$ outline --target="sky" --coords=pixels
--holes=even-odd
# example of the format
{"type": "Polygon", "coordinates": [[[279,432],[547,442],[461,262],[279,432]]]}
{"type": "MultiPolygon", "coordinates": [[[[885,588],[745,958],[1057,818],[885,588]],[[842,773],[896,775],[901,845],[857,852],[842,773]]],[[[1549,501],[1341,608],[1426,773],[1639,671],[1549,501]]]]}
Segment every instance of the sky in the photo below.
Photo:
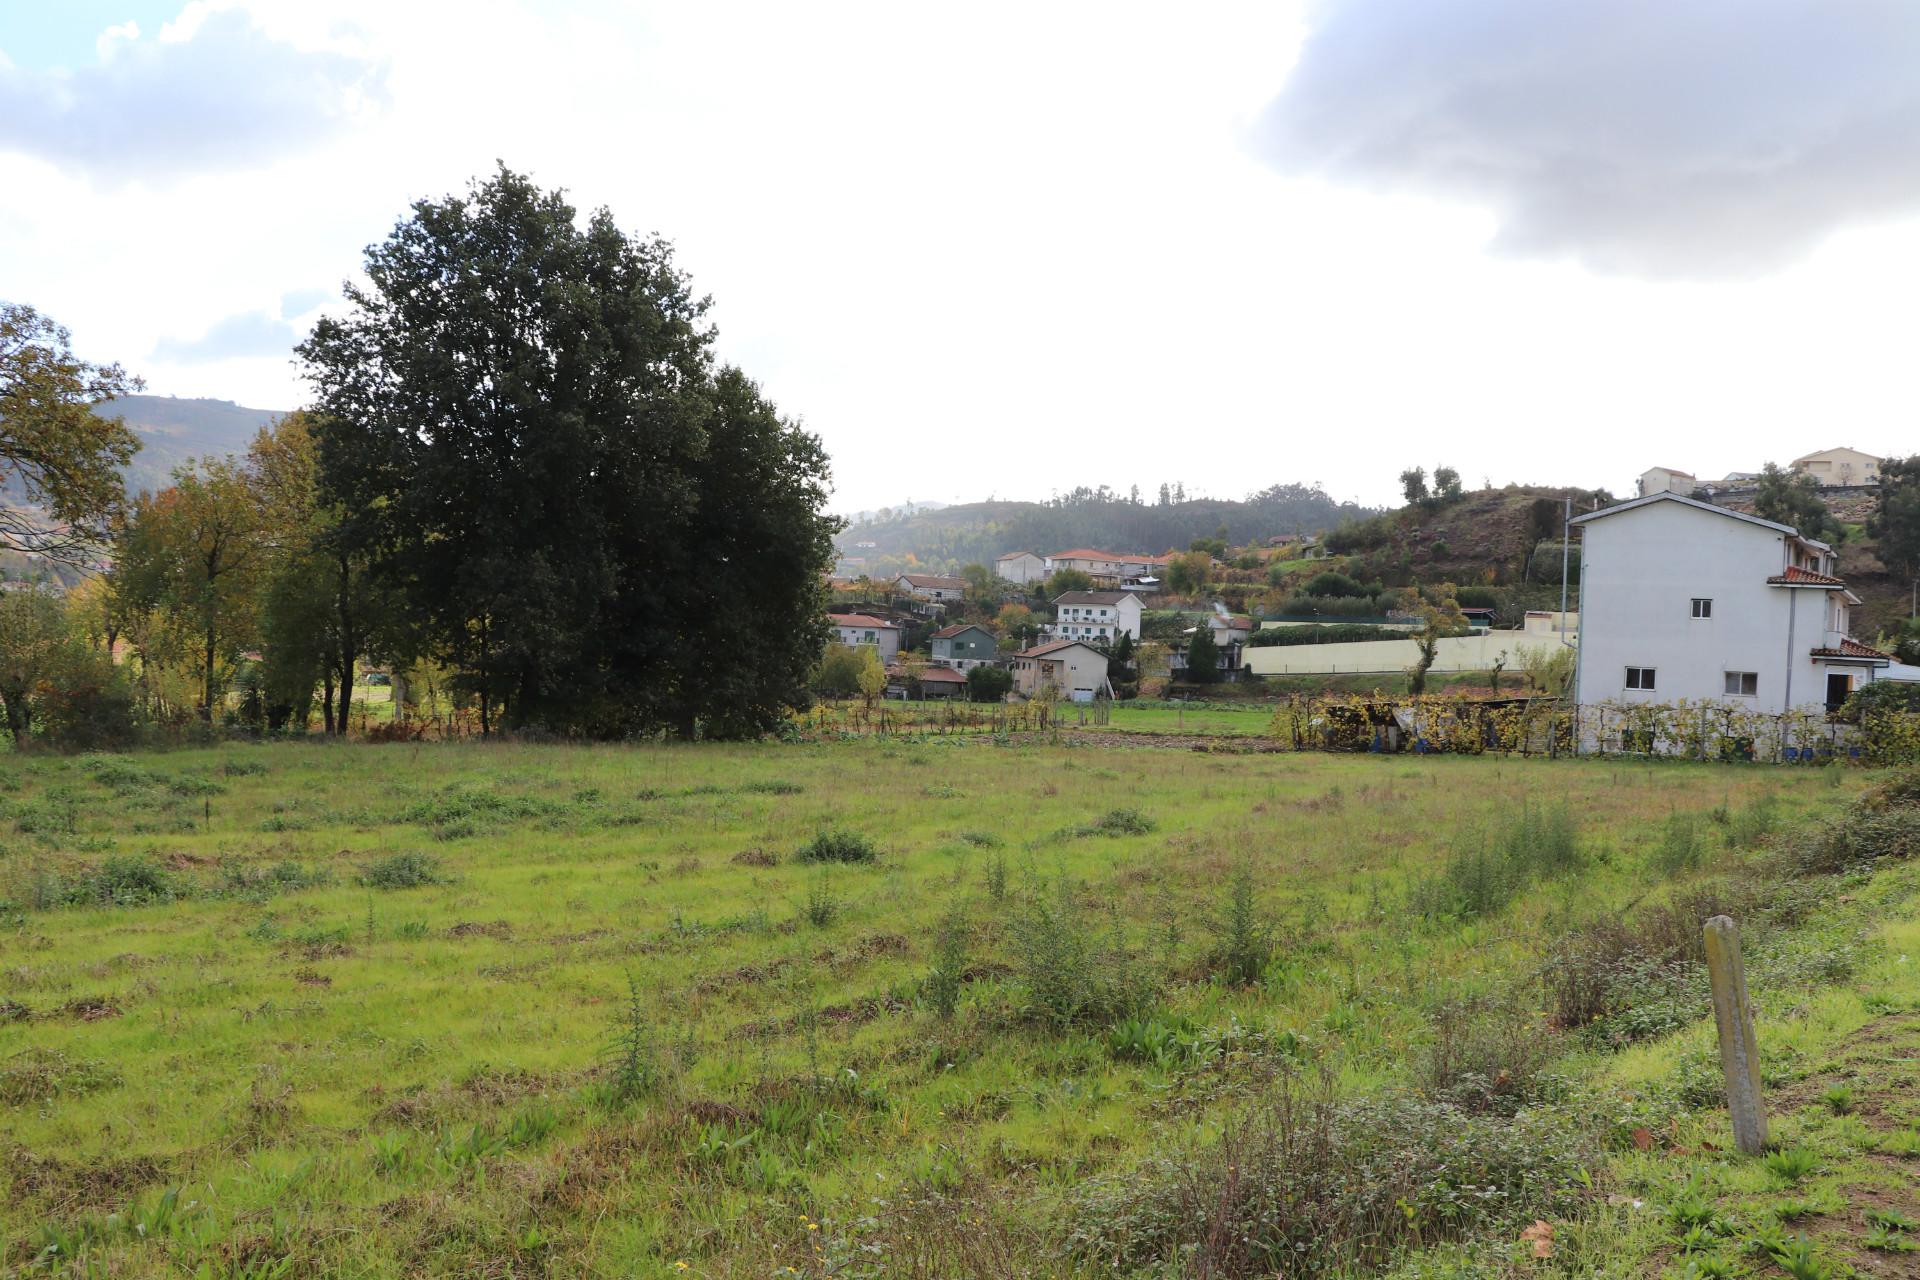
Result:
{"type": "Polygon", "coordinates": [[[29,303],[69,327],[83,356],[123,362],[155,392],[291,409],[307,397],[291,349],[415,200],[454,194],[501,162],[640,233],[660,233],[713,305],[718,349],[828,445],[840,511],[919,501],[1040,498],[1086,484],[1236,497],[1277,482],[1320,483],[1336,498],[1388,504],[1404,467],[1453,465],[1469,482],[1583,484],[1624,492],[1653,464],[1713,477],[1841,444],[1881,454],[1917,452],[1915,322],[1920,266],[1920,7],[1903,0],[1618,0],[1591,6],[1523,0],[1299,0],[1258,4],[632,3],[612,0],[0,0],[0,299],[29,303]]]}

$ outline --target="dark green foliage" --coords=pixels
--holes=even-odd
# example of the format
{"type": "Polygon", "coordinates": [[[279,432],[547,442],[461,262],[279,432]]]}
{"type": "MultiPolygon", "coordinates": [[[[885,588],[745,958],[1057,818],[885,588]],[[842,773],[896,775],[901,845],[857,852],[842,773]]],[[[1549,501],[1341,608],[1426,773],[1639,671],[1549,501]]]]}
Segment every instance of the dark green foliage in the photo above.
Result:
{"type": "Polygon", "coordinates": [[[969,699],[975,702],[999,702],[1012,689],[1013,675],[1009,669],[997,666],[981,665],[969,669],[967,676],[969,699]]]}
{"type": "Polygon", "coordinates": [[[1312,597],[1357,597],[1378,593],[1368,591],[1362,584],[1345,574],[1334,571],[1323,571],[1312,578],[1301,587],[1300,593],[1312,597]]]}
{"type": "Polygon", "coordinates": [[[1859,723],[1863,716],[1872,714],[1920,712],[1920,682],[1881,680],[1864,685],[1852,692],[1839,711],[1837,718],[1852,723],[1859,723]]]}
{"type": "Polygon", "coordinates": [[[1365,595],[1316,597],[1296,595],[1283,602],[1280,612],[1282,616],[1292,618],[1376,618],[1384,616],[1389,606],[1382,597],[1365,595]]]}
{"type": "Polygon", "coordinates": [[[878,859],[879,848],[867,837],[861,833],[845,830],[829,829],[817,833],[796,855],[799,861],[814,863],[869,863],[878,859]]]}
{"type": "Polygon", "coordinates": [[[366,867],[359,878],[360,883],[369,887],[389,890],[411,888],[446,882],[437,860],[422,853],[408,851],[391,855],[377,860],[366,867]]]}
{"type": "Polygon", "coordinates": [[[1200,684],[1214,683],[1219,680],[1219,649],[1208,626],[1200,625],[1195,631],[1187,646],[1185,679],[1190,682],[1200,684]]]}
{"type": "Polygon", "coordinates": [[[683,736],[745,736],[769,730],[805,698],[805,681],[826,640],[819,578],[830,562],[833,521],[822,514],[828,463],[817,439],[785,422],[739,370],[714,368],[705,300],[695,296],[664,242],[627,237],[604,209],[580,226],[565,199],[503,169],[463,198],[422,202],[367,259],[367,287],[348,286],[349,316],[323,320],[299,351],[317,391],[322,495],[345,512],[336,537],[400,593],[412,646],[443,658],[478,701],[483,727],[538,728],[603,737],[666,729],[683,736]],[[743,635],[755,636],[750,661],[738,652],[743,635]]]}
{"type": "Polygon", "coordinates": [[[74,882],[68,896],[71,902],[122,906],[147,904],[170,901],[182,894],[173,877],[158,861],[148,857],[119,856],[107,858],[98,869],[74,882]]]}
{"type": "Polygon", "coordinates": [[[1454,598],[1461,607],[1498,608],[1503,604],[1503,593],[1497,588],[1485,586],[1463,586],[1456,589],[1454,598]]]}
{"type": "Polygon", "coordinates": [[[1248,641],[1249,647],[1280,647],[1302,645],[1363,642],[1403,639],[1406,634],[1405,630],[1358,623],[1346,624],[1306,624],[1294,626],[1265,627],[1253,632],[1248,641]]]}
{"type": "Polygon", "coordinates": [[[1820,493],[1820,485],[1812,476],[1784,470],[1770,462],[1764,465],[1753,501],[1753,513],[1763,519],[1791,526],[1804,536],[1838,546],[1846,538],[1846,530],[1831,514],[1820,493]]]}
{"type": "Polygon", "coordinates": [[[1077,1194],[1068,1241],[1070,1251],[1101,1270],[1124,1274],[1192,1274],[1230,1280],[1371,1272],[1405,1243],[1425,1244],[1570,1211],[1586,1194],[1582,1173],[1598,1155],[1583,1128],[1569,1114],[1543,1109],[1506,1116],[1473,1114],[1453,1105],[1390,1097],[1336,1104],[1325,1087],[1312,1093],[1284,1080],[1271,1099],[1231,1119],[1219,1141],[1191,1156],[1156,1159],[1123,1176],[1098,1179],[1077,1194]]]}
{"type": "Polygon", "coordinates": [[[1889,568],[1911,579],[1920,576],[1920,454],[1911,457],[1884,459],[1880,466],[1880,484],[1874,512],[1867,522],[1867,532],[1877,540],[1879,557],[1889,568]]]}

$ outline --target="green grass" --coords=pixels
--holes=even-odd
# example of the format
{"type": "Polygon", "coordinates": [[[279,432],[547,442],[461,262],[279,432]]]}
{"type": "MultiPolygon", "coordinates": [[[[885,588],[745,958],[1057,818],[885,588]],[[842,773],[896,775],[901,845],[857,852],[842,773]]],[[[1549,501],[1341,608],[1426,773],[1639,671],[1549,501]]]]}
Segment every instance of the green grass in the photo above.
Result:
{"type": "MultiPolygon", "coordinates": [[[[1431,1051],[1437,1007],[1516,993],[1565,922],[1646,896],[1671,814],[1739,813],[1766,796],[1803,817],[1832,812],[1857,790],[1858,776],[1686,764],[1211,754],[1085,747],[868,741],[761,747],[239,746],[106,761],[6,758],[0,786],[0,1178],[1,1265],[127,1276],[224,1275],[866,1275],[874,1247],[906,1259],[923,1221],[979,1263],[890,1273],[1044,1274],[1102,1270],[1055,1249],[1087,1183],[1200,1140],[1276,1071],[1321,1070],[1343,1096],[1411,1086],[1431,1051]],[[1482,918],[1418,922],[1407,902],[1475,834],[1548,801],[1573,815],[1581,858],[1482,918]],[[1220,966],[1231,905],[1241,934],[1271,924],[1275,950],[1258,982],[1220,966]],[[875,856],[808,862],[853,835],[875,856]],[[1230,904],[1229,885],[1244,866],[1256,891],[1230,904]],[[913,1205],[963,1205],[925,1220],[913,1205]]],[[[1684,1031],[1613,1057],[1545,1027],[1531,1003],[1518,1009],[1525,1040],[1551,1041],[1567,1074],[1632,1092],[1681,1070],[1712,1030],[1694,1012],[1684,1031]]],[[[1813,1021],[1767,1046],[1801,1055],[1870,1019],[1846,984],[1801,974],[1756,992],[1764,1008],[1813,1021]]],[[[1793,1196],[1818,1202],[1852,1167],[1832,1150],[1881,1105],[1860,1079],[1851,1115],[1820,1102],[1824,1080],[1777,1135],[1820,1156],[1793,1196]]],[[[1596,1192],[1592,1238],[1646,1254],[1659,1240],[1596,1192]]],[[[1632,1147],[1594,1175],[1652,1196],[1675,1172],[1632,1147]]],[[[1754,1163],[1698,1193],[1757,1207],[1783,1191],[1754,1163]]],[[[1720,1122],[1674,1104],[1683,1141],[1696,1144],[1720,1122]]],[[[1193,713],[1260,727],[1263,711],[1193,713]]]]}

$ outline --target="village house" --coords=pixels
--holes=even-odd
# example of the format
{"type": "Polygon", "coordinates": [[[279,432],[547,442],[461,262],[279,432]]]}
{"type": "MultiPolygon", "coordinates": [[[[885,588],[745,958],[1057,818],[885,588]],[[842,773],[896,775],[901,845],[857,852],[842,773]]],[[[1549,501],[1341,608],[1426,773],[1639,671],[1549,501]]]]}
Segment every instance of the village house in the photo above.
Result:
{"type": "Polygon", "coordinates": [[[1043,580],[1047,573],[1045,559],[1031,551],[1013,551],[997,557],[995,563],[995,572],[1000,579],[1020,585],[1024,585],[1043,580]]]}
{"type": "Polygon", "coordinates": [[[1767,714],[1836,709],[1855,688],[1887,668],[1891,658],[1849,636],[1850,609],[1860,602],[1834,574],[1834,550],[1784,525],[1663,491],[1575,518],[1583,533],[1578,700],[1581,704],[1711,702],[1767,714]]]}
{"type": "Polygon", "coordinates": [[[1654,467],[1641,474],[1636,483],[1637,496],[1644,497],[1663,492],[1674,492],[1684,496],[1692,493],[1697,483],[1696,477],[1691,473],[1667,467],[1654,467]]]}
{"type": "Polygon", "coordinates": [[[835,641],[853,648],[862,645],[874,646],[883,665],[892,663],[899,653],[901,641],[900,629],[895,624],[884,619],[862,614],[828,615],[828,620],[835,633],[835,641]]]}
{"type": "Polygon", "coordinates": [[[930,657],[933,664],[964,671],[976,666],[996,664],[998,660],[997,640],[991,632],[979,624],[966,623],[952,625],[935,632],[929,641],[930,657]]]}
{"type": "Polygon", "coordinates": [[[919,600],[937,603],[943,603],[963,599],[966,588],[964,579],[935,575],[901,573],[895,580],[895,589],[898,594],[919,600]]]}
{"type": "Polygon", "coordinates": [[[1065,569],[1087,573],[1097,586],[1109,588],[1119,587],[1127,578],[1138,579],[1157,576],[1171,559],[1170,555],[1157,556],[1129,553],[1116,553],[1094,549],[1081,548],[1053,553],[1044,560],[1047,575],[1065,569]]]}
{"type": "Polygon", "coordinates": [[[887,696],[904,699],[916,697],[925,700],[966,699],[969,687],[965,674],[953,668],[926,664],[915,672],[901,665],[887,667],[887,696]]]}
{"type": "Polygon", "coordinates": [[[1049,636],[1058,639],[1075,639],[1110,644],[1123,633],[1138,641],[1141,633],[1142,606],[1136,594],[1121,590],[1065,592],[1053,600],[1056,611],[1055,621],[1046,629],[1049,636]]]}
{"type": "Polygon", "coordinates": [[[1837,447],[1808,454],[1794,460],[1789,466],[1792,471],[1811,476],[1820,486],[1878,485],[1881,458],[1847,447],[1837,447]]]}
{"type": "Polygon", "coordinates": [[[1049,693],[1065,701],[1091,701],[1102,695],[1111,696],[1111,687],[1107,679],[1108,657],[1098,649],[1082,641],[1062,639],[1045,643],[1017,652],[1011,662],[1015,693],[1030,699],[1049,693]]]}

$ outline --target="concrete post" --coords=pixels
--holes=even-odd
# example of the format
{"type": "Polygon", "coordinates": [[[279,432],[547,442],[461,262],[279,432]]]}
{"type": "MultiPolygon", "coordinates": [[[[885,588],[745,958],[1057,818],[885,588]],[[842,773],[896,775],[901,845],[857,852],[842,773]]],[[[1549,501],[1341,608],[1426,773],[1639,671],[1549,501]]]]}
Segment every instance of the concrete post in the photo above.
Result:
{"type": "Polygon", "coordinates": [[[1761,1154],[1767,1144],[1767,1123],[1761,1087],[1759,1055],[1736,923],[1726,915],[1717,915],[1704,923],[1704,940],[1729,1110],[1738,1150],[1751,1155],[1761,1154]]]}

